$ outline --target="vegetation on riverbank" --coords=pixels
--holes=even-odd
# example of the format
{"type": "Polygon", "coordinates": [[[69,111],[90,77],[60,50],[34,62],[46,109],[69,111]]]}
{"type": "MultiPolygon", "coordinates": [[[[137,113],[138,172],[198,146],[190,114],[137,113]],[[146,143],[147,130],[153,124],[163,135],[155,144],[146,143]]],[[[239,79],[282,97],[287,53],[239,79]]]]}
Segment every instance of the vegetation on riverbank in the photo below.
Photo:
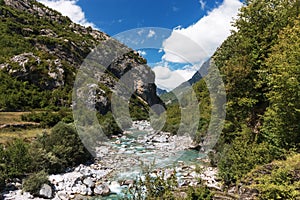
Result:
{"type": "MultiPolygon", "coordinates": [[[[212,58],[220,71],[225,85],[227,99],[226,108],[226,118],[224,128],[218,142],[210,156],[213,164],[218,166],[220,176],[228,187],[235,185],[251,171],[259,166],[270,163],[274,160],[284,160],[292,152],[300,154],[300,77],[300,30],[299,1],[277,0],[249,0],[241,10],[238,18],[233,24],[236,29],[225,41],[215,53],[212,58]]],[[[260,175],[259,184],[252,184],[258,191],[263,199],[289,198],[300,198],[298,193],[300,180],[294,178],[291,187],[286,188],[285,194],[290,193],[297,196],[282,196],[280,190],[276,185],[281,182],[290,180],[291,173],[299,174],[298,169],[290,166],[288,162],[283,161],[291,171],[287,173],[281,173],[276,168],[270,170],[271,176],[260,175]],[[275,178],[279,172],[282,180],[275,178]]],[[[203,78],[193,86],[199,100],[202,117],[199,122],[198,134],[201,142],[201,138],[206,135],[210,117],[211,101],[208,90],[203,87],[207,79],[203,78]]],[[[175,119],[167,120],[166,130],[173,131],[175,119]]],[[[177,121],[181,119],[177,116],[177,121]]]]}
{"type": "Polygon", "coordinates": [[[57,173],[64,172],[67,167],[75,166],[81,163],[85,163],[93,158],[83,145],[73,125],[69,125],[61,122],[52,128],[51,133],[49,134],[45,132],[37,137],[38,138],[30,143],[25,143],[23,140],[19,139],[4,145],[0,144],[0,157],[4,159],[0,159],[0,183],[1,187],[5,187],[5,180],[8,180],[12,178],[23,178],[25,175],[38,173],[43,170],[47,173],[57,173]]]}

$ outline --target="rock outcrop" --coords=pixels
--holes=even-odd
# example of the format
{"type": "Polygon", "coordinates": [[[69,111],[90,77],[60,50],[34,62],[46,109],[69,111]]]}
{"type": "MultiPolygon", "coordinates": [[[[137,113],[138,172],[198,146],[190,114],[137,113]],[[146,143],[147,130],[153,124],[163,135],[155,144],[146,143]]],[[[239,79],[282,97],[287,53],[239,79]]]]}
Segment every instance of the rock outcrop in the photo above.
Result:
{"type": "Polygon", "coordinates": [[[99,62],[105,62],[106,72],[98,77],[100,87],[97,91],[96,100],[96,108],[102,113],[106,113],[110,108],[110,100],[107,93],[103,92],[102,86],[114,92],[116,83],[128,72],[132,72],[131,81],[134,86],[134,93],[145,102],[150,105],[159,104],[163,104],[156,94],[156,86],[154,83],[154,74],[146,64],[146,60],[133,50],[114,40],[104,33],[90,27],[86,27],[73,23],[70,19],[34,0],[4,0],[4,5],[0,5],[0,14],[3,19],[2,23],[8,30],[2,34],[10,34],[11,40],[19,41],[23,46],[15,51],[8,50],[7,55],[0,55],[0,70],[21,82],[35,86],[39,92],[45,90],[60,92],[54,92],[56,96],[50,96],[49,101],[54,102],[55,106],[71,106],[70,98],[76,74],[87,56],[96,49],[100,48],[108,60],[102,60],[99,62]],[[115,52],[123,52],[113,59],[115,60],[109,60],[110,56],[115,52]],[[114,46],[110,46],[108,41],[114,41],[114,46]]]}

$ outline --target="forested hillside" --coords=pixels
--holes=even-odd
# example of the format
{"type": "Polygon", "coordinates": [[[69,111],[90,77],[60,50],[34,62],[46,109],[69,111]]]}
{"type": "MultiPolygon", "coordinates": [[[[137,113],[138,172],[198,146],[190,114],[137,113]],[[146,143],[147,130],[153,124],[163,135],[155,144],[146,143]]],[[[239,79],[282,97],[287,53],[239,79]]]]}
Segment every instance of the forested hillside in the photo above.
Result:
{"type": "MultiPolygon", "coordinates": [[[[0,111],[20,111],[38,109],[43,109],[58,110],[64,107],[69,108],[71,104],[71,96],[76,74],[83,61],[91,51],[104,41],[113,40],[108,35],[100,31],[94,30],[90,27],[86,28],[74,23],[67,17],[62,16],[61,14],[35,1],[29,0],[16,1],[8,0],[2,0],[0,6],[1,25],[0,33],[1,37],[0,46],[1,50],[0,55],[0,94],[0,111]]],[[[110,63],[105,67],[109,68],[103,80],[99,80],[100,87],[107,90],[111,90],[115,82],[119,79],[121,74],[140,65],[144,65],[146,70],[150,71],[150,68],[146,66],[146,60],[138,55],[138,53],[126,47],[120,43],[116,42],[116,48],[125,49],[126,53],[110,63]]],[[[139,95],[147,102],[158,103],[160,102],[155,92],[157,86],[141,82],[141,86],[145,92],[139,95]]],[[[98,95],[97,107],[102,114],[106,114],[109,109],[109,105],[98,99],[110,100],[102,93],[98,95]]],[[[109,54],[111,47],[103,45],[103,51],[109,54]]],[[[148,77],[154,79],[153,73],[148,77]]]]}
{"type": "MultiPolygon", "coordinates": [[[[229,188],[239,182],[252,170],[258,166],[266,164],[278,159],[284,159],[300,152],[300,27],[300,18],[299,14],[300,4],[298,0],[247,0],[244,7],[240,11],[238,19],[233,22],[235,29],[213,55],[212,59],[220,71],[225,85],[227,102],[226,107],[226,118],[224,128],[217,144],[214,149],[214,153],[210,153],[211,163],[218,166],[220,177],[229,188]]],[[[260,184],[250,186],[259,190],[260,197],[264,199],[292,199],[299,198],[299,166],[291,165],[291,162],[286,162],[286,168],[281,181],[277,180],[275,174],[269,177],[265,176],[266,180],[260,179],[260,184]],[[290,176],[294,177],[292,182],[287,182],[290,176]],[[281,183],[286,187],[280,187],[281,183]]],[[[198,131],[198,141],[206,135],[211,113],[210,98],[206,82],[209,76],[192,85],[200,102],[200,108],[201,116],[198,131]]],[[[176,103],[168,106],[170,114],[165,129],[176,132],[176,125],[180,120],[176,114],[178,107],[176,103]]],[[[274,170],[274,174],[279,172],[274,170]]]]}
{"type": "MultiPolygon", "coordinates": [[[[281,159],[293,152],[299,153],[300,148],[300,56],[299,1],[275,0],[251,0],[246,2],[247,6],[242,8],[239,17],[233,25],[238,29],[222,44],[213,57],[223,75],[227,94],[227,107],[225,127],[218,146],[220,175],[227,184],[235,183],[257,166],[268,163],[275,159],[281,159]]],[[[274,187],[269,196],[264,197],[268,199],[275,196],[283,198],[295,198],[295,195],[299,197],[299,190],[285,197],[289,193],[286,188],[274,187]]],[[[281,184],[274,179],[274,185],[281,184]]]]}

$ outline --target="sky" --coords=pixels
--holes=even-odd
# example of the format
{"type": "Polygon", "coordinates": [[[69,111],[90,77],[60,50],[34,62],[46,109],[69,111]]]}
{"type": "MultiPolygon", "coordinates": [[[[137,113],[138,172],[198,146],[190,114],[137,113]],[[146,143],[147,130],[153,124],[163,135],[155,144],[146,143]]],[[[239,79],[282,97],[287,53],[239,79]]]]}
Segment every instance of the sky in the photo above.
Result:
{"type": "Polygon", "coordinates": [[[241,0],[133,0],[37,0],[40,2],[60,12],[64,15],[69,17],[71,20],[84,26],[90,26],[106,33],[116,38],[130,47],[137,50],[141,55],[147,59],[149,65],[155,73],[156,77],[155,82],[161,89],[171,90],[183,82],[188,80],[213,53],[230,34],[230,30],[234,29],[230,24],[237,16],[239,8],[242,6],[241,0]]]}

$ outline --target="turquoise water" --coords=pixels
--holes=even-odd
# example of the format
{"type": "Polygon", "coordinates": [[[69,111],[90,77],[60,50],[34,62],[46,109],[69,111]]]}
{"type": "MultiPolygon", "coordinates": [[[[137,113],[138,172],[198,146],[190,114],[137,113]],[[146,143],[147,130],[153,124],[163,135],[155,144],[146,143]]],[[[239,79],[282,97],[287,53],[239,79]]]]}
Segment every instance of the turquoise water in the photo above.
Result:
{"type": "MultiPolygon", "coordinates": [[[[148,133],[144,131],[133,131],[133,133],[126,135],[126,138],[120,138],[121,143],[117,144],[113,143],[118,139],[113,139],[112,142],[113,146],[120,148],[126,148],[126,152],[123,153],[129,156],[131,154],[140,156],[149,160],[155,160],[155,168],[161,168],[174,167],[180,163],[178,162],[183,162],[187,165],[196,164],[203,164],[197,159],[204,157],[205,155],[198,152],[194,150],[187,150],[179,151],[175,152],[170,156],[161,160],[161,158],[154,149],[146,149],[143,145],[136,142],[136,138],[148,133]]],[[[120,180],[128,178],[132,179],[136,179],[141,173],[140,166],[133,166],[131,171],[119,173],[118,175],[113,178],[113,180],[120,180]]],[[[118,200],[125,196],[122,193],[120,194],[112,194],[106,197],[94,197],[93,200],[118,200]]],[[[126,191],[126,187],[122,187],[123,191],[126,191]]]]}

